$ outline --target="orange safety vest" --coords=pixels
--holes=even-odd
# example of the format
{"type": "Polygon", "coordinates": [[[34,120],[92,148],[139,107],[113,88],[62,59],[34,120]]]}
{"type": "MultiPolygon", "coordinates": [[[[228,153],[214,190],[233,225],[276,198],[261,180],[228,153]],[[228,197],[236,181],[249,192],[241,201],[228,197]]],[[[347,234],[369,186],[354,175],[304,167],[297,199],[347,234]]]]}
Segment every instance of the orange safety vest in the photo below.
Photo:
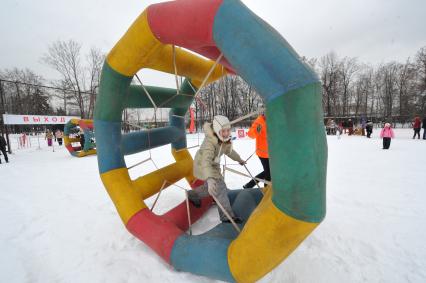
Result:
{"type": "Polygon", "coordinates": [[[268,151],[267,134],[266,119],[264,115],[260,115],[253,123],[251,127],[248,132],[248,136],[251,138],[255,138],[256,140],[256,154],[260,157],[265,158],[269,158],[268,151]]]}

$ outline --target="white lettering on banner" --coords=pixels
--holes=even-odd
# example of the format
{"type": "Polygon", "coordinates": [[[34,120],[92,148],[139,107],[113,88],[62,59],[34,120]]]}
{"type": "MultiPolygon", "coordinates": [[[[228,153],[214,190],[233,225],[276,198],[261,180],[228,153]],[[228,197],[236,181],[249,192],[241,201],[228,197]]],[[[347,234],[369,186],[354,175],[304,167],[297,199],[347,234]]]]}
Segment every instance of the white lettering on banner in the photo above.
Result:
{"type": "Polygon", "coordinates": [[[7,114],[3,114],[3,118],[4,124],[9,125],[40,125],[61,124],[65,124],[70,120],[76,118],[76,119],[80,119],[80,117],[70,116],[57,116],[35,115],[21,115],[7,114]]]}

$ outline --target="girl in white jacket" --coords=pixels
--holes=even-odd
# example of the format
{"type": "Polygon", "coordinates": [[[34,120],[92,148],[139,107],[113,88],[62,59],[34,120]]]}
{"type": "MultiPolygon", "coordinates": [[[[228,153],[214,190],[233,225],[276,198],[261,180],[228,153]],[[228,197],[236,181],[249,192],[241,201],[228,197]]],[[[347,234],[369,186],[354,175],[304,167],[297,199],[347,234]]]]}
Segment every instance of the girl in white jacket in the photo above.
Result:
{"type": "MultiPolygon", "coordinates": [[[[244,166],[245,161],[241,159],[238,153],[233,150],[230,133],[231,127],[230,123],[227,117],[219,115],[215,116],[212,123],[206,123],[203,128],[205,133],[205,138],[200,148],[197,152],[194,159],[194,175],[197,179],[205,181],[203,185],[189,192],[189,200],[198,208],[201,204],[201,198],[210,195],[214,196],[230,216],[238,223],[242,222],[241,218],[236,217],[231,207],[227,193],[228,189],[224,181],[220,168],[220,157],[224,154],[244,166]]],[[[230,222],[219,207],[218,207],[220,218],[222,222],[230,222]]]]}

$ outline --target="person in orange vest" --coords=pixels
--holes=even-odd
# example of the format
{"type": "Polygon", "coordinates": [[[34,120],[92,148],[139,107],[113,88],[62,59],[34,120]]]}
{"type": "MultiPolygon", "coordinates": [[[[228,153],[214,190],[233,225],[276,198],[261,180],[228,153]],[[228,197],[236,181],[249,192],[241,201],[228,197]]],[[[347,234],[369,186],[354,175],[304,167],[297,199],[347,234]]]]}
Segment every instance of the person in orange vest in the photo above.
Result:
{"type": "MultiPolygon", "coordinates": [[[[271,181],[268,150],[267,135],[266,118],[264,114],[261,114],[252,124],[248,132],[248,136],[251,138],[256,139],[256,153],[260,160],[262,164],[264,171],[258,174],[255,178],[263,179],[269,181],[271,181]]],[[[244,185],[243,188],[253,188],[256,184],[255,180],[251,180],[251,181],[244,185]]]]}

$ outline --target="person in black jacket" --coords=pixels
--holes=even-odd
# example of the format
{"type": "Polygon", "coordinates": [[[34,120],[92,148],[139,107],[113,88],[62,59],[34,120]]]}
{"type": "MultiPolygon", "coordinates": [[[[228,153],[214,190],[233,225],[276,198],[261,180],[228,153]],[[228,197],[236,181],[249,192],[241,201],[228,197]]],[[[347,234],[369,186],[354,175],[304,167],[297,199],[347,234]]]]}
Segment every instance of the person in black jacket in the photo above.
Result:
{"type": "Polygon", "coordinates": [[[373,125],[372,121],[368,120],[367,119],[366,126],[367,138],[370,138],[373,131],[373,125]]]}
{"type": "Polygon", "coordinates": [[[423,135],[423,139],[426,140],[426,115],[425,115],[422,121],[423,135]]]}
{"type": "Polygon", "coordinates": [[[354,128],[354,124],[352,120],[353,119],[349,119],[347,123],[347,126],[349,130],[349,136],[350,136],[352,135],[354,131],[353,126],[354,128]]]}
{"type": "MultiPolygon", "coordinates": [[[[6,150],[6,144],[7,144],[3,136],[1,134],[0,137],[0,150],[4,156],[4,157],[6,161],[7,164],[8,162],[8,158],[6,150]]],[[[1,160],[0,158],[0,162],[1,164],[1,160]]]]}

